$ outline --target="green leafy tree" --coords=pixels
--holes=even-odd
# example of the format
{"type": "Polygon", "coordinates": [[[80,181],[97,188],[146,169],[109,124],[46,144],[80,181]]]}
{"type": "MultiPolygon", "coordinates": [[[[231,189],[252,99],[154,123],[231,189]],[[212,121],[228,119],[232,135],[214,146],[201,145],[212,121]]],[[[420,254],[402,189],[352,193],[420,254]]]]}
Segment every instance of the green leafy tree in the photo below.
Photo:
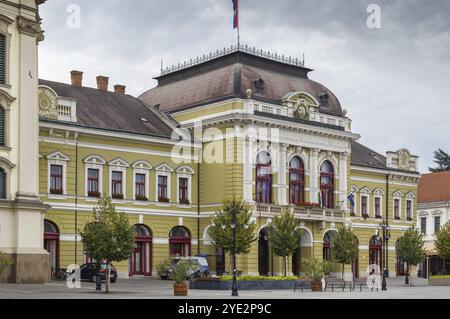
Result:
{"type": "Polygon", "coordinates": [[[83,242],[90,257],[99,262],[105,259],[107,267],[106,293],[109,293],[110,278],[110,266],[112,262],[119,262],[128,259],[131,255],[134,242],[134,230],[126,214],[121,212],[117,212],[110,198],[105,196],[99,200],[99,206],[94,208],[93,212],[94,222],[87,224],[81,234],[83,242]]]}
{"type": "Polygon", "coordinates": [[[434,161],[438,166],[435,168],[429,168],[430,172],[438,172],[449,171],[450,169],[450,155],[445,152],[441,149],[438,149],[438,150],[434,152],[434,161]]]}
{"type": "Polygon", "coordinates": [[[399,238],[397,246],[397,256],[400,261],[406,263],[407,265],[405,284],[409,284],[409,273],[410,265],[416,265],[422,262],[426,259],[426,252],[424,246],[423,234],[418,230],[412,227],[404,233],[402,237],[399,238]]]}
{"type": "Polygon", "coordinates": [[[244,202],[233,197],[233,199],[224,201],[222,209],[215,214],[212,219],[212,227],[209,228],[208,233],[212,240],[212,242],[215,246],[220,248],[225,252],[230,254],[230,259],[233,248],[233,227],[232,229],[233,214],[236,214],[236,219],[237,223],[236,228],[236,254],[248,254],[250,251],[252,243],[258,239],[255,235],[256,227],[256,223],[251,220],[252,214],[249,206],[245,205],[244,202]]]}
{"type": "Polygon", "coordinates": [[[343,226],[339,227],[337,235],[333,237],[331,242],[332,248],[333,257],[336,262],[342,265],[342,278],[344,278],[345,265],[349,265],[353,263],[357,259],[359,255],[359,242],[357,237],[354,232],[350,228],[343,226]]]}
{"type": "Polygon", "coordinates": [[[272,249],[274,254],[279,257],[283,257],[283,262],[284,276],[287,276],[287,258],[293,255],[298,247],[300,240],[302,232],[299,226],[299,222],[295,219],[294,214],[286,210],[279,216],[276,216],[268,227],[269,236],[272,249]]]}
{"type": "Polygon", "coordinates": [[[445,266],[446,260],[450,259],[450,222],[449,222],[445,225],[437,232],[435,240],[435,247],[437,252],[439,256],[442,260],[442,273],[444,276],[445,272],[445,266]]]}

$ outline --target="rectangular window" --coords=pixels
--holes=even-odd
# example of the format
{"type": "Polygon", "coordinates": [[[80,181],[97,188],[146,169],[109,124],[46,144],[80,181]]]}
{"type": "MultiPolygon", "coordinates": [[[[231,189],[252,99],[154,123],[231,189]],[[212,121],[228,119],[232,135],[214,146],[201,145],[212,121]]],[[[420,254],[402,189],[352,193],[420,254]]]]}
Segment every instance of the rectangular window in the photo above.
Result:
{"type": "Polygon", "coordinates": [[[406,216],[408,220],[412,220],[412,202],[411,200],[407,200],[406,203],[406,216]]]}
{"type": "Polygon", "coordinates": [[[368,197],[366,196],[362,196],[361,199],[361,212],[363,216],[367,216],[367,207],[368,197]]]}
{"type": "Polygon", "coordinates": [[[421,230],[422,234],[426,235],[427,231],[427,219],[425,218],[421,218],[421,230]]]}
{"type": "Polygon", "coordinates": [[[380,218],[381,216],[381,198],[377,197],[375,199],[375,216],[376,218],[380,218]]]}
{"type": "Polygon", "coordinates": [[[168,186],[168,177],[166,176],[158,176],[158,201],[161,202],[169,202],[168,194],[167,190],[168,186]]]}
{"type": "Polygon", "coordinates": [[[0,84],[6,84],[6,39],[5,35],[1,34],[0,35],[0,84]]]}
{"type": "Polygon", "coordinates": [[[144,174],[136,174],[135,179],[135,192],[136,200],[147,200],[146,195],[146,175],[144,174]]]}
{"type": "Polygon", "coordinates": [[[188,178],[179,178],[179,196],[180,204],[191,204],[189,203],[188,188],[188,178]]]}
{"type": "Polygon", "coordinates": [[[5,111],[0,105],[0,146],[7,146],[6,143],[6,128],[5,115],[5,111]]]}
{"type": "Polygon", "coordinates": [[[59,165],[50,165],[50,193],[53,194],[63,194],[63,167],[59,165]]]}
{"type": "Polygon", "coordinates": [[[112,171],[112,197],[118,199],[123,199],[123,173],[119,171],[112,171]]]}
{"type": "Polygon", "coordinates": [[[396,219],[400,219],[400,200],[398,199],[394,199],[394,218],[396,219]]]}
{"type": "Polygon", "coordinates": [[[88,176],[87,193],[89,197],[100,197],[99,188],[99,170],[97,169],[88,169],[88,176]]]}
{"type": "Polygon", "coordinates": [[[436,216],[434,219],[434,234],[435,234],[440,231],[441,225],[441,218],[440,216],[436,216]]]}

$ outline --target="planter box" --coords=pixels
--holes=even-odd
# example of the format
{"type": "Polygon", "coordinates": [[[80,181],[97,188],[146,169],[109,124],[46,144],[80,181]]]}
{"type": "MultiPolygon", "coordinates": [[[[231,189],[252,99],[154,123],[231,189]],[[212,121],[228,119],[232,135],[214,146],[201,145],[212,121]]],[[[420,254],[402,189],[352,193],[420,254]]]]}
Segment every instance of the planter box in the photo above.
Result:
{"type": "Polygon", "coordinates": [[[450,286],[450,278],[430,278],[429,281],[429,285],[432,286],[450,286]]]}
{"type": "MultiPolygon", "coordinates": [[[[297,281],[291,280],[266,280],[261,280],[257,281],[237,281],[238,289],[241,290],[283,290],[294,289],[295,283],[297,281]]],[[[206,280],[193,280],[195,281],[190,281],[189,286],[190,289],[217,290],[231,290],[232,286],[232,281],[206,280]]],[[[308,280],[299,280],[298,282],[303,281],[305,283],[303,288],[310,289],[312,283],[308,280]]]]}

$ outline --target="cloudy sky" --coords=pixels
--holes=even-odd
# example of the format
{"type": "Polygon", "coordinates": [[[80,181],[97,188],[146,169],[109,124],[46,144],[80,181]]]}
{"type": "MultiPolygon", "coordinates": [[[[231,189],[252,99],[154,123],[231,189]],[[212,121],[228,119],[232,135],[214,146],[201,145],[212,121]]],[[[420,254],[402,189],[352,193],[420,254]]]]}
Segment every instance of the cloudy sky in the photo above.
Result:
{"type": "MultiPolygon", "coordinates": [[[[305,53],[307,66],[315,70],[310,77],[330,88],[337,96],[353,121],[353,131],[362,135],[361,142],[381,153],[405,147],[420,156],[420,169],[425,172],[433,163],[432,152],[439,147],[450,153],[450,0],[278,0],[240,0],[241,42],[259,48],[297,57],[305,53]],[[367,27],[367,7],[373,3],[381,8],[381,29],[372,29],[367,27]]],[[[232,28],[232,0],[97,0],[50,0],[40,7],[46,39],[40,46],[40,78],[69,82],[69,71],[75,69],[84,71],[84,85],[95,86],[96,75],[109,75],[111,84],[126,84],[128,92],[136,96],[155,85],[154,76],[158,75],[162,59],[165,65],[174,64],[236,43],[236,35],[232,28]]]]}

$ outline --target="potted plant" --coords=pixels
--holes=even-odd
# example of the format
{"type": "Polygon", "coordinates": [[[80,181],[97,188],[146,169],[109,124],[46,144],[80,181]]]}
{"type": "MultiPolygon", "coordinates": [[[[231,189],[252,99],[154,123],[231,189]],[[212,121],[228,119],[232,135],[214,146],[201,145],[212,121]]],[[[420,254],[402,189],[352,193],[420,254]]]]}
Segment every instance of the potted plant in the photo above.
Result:
{"type": "Polygon", "coordinates": [[[303,266],[305,270],[305,275],[311,279],[311,290],[314,292],[322,292],[322,278],[331,270],[331,266],[330,262],[326,261],[322,261],[316,258],[312,258],[314,259],[309,259],[304,261],[303,266]]]}
{"type": "Polygon", "coordinates": [[[185,260],[181,260],[173,267],[172,271],[169,275],[170,279],[174,281],[174,296],[188,296],[188,288],[187,281],[192,269],[193,269],[193,264],[185,260]]]}
{"type": "Polygon", "coordinates": [[[101,193],[97,191],[88,191],[88,197],[96,198],[100,198],[101,197],[101,193]]]}
{"type": "Polygon", "coordinates": [[[118,199],[122,200],[124,199],[124,195],[122,194],[113,194],[112,197],[114,199],[118,199]]]}
{"type": "Polygon", "coordinates": [[[158,265],[157,270],[157,275],[160,276],[161,280],[166,280],[168,279],[172,269],[170,262],[166,260],[167,261],[165,261],[158,265]]]}
{"type": "Polygon", "coordinates": [[[183,205],[190,205],[190,203],[189,199],[180,199],[180,204],[183,205]]]}
{"type": "Polygon", "coordinates": [[[144,195],[136,195],[136,200],[139,201],[148,201],[148,198],[144,195]]]}
{"type": "Polygon", "coordinates": [[[169,198],[163,197],[159,197],[158,200],[159,202],[164,203],[169,203],[170,199],[169,201],[169,198]]]}

